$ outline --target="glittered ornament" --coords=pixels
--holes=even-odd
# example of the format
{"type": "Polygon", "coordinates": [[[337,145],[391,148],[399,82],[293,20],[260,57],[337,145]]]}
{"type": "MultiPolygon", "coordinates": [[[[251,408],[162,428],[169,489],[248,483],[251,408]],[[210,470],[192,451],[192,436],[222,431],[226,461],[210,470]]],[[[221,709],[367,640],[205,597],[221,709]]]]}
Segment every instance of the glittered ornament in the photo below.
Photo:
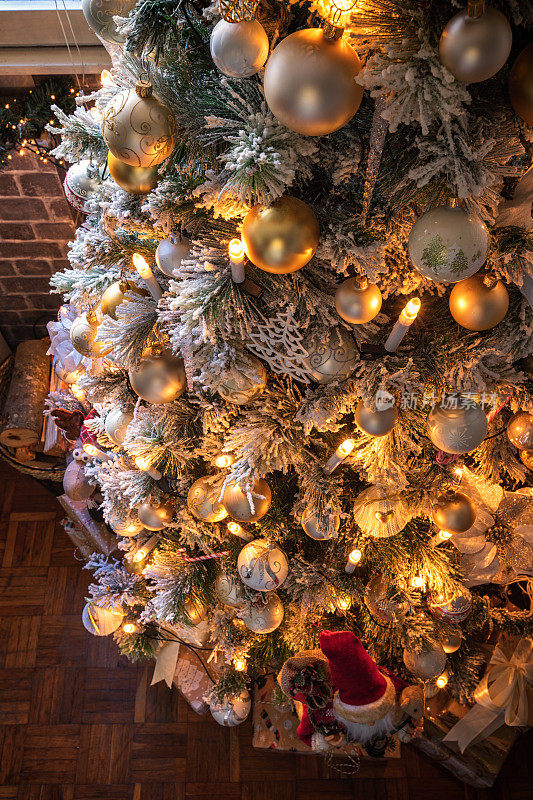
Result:
{"type": "Polygon", "coordinates": [[[439,44],[439,54],[441,62],[454,76],[457,80],[467,84],[484,81],[492,77],[504,66],[510,53],[512,44],[512,31],[507,18],[498,10],[492,7],[486,7],[481,3],[469,2],[469,7],[456,14],[447,24],[441,36],[439,44]]]}
{"type": "Polygon", "coordinates": [[[353,519],[365,536],[376,538],[387,538],[395,535],[405,527],[412,517],[412,513],[408,505],[399,498],[387,498],[385,491],[376,486],[370,486],[362,491],[357,497],[353,508],[353,519]]]}
{"type": "Polygon", "coordinates": [[[529,126],[533,125],[533,41],[522,50],[509,73],[509,93],[512,106],[521,119],[525,121],[529,126]]]}
{"type": "Polygon", "coordinates": [[[267,375],[266,369],[258,358],[246,352],[242,360],[243,370],[239,372],[235,369],[221,375],[220,381],[217,387],[217,392],[223,400],[239,405],[244,405],[258,398],[262,393],[266,385],[267,375]]]}
{"type": "Polygon", "coordinates": [[[417,652],[404,649],[403,656],[404,663],[409,672],[423,680],[429,680],[436,677],[442,673],[446,666],[446,655],[441,645],[439,644],[428,649],[417,652]]]}
{"type": "Polygon", "coordinates": [[[86,202],[89,198],[101,185],[101,171],[87,159],[84,159],[71,165],[66,173],[63,185],[67,201],[78,211],[84,212],[86,202]]]}
{"type": "Polygon", "coordinates": [[[127,17],[130,11],[135,7],[137,0],[82,0],[81,7],[86,20],[90,28],[103,39],[108,42],[116,44],[121,44],[125,42],[125,35],[118,32],[113,16],[127,17]]]}
{"type": "Polygon", "coordinates": [[[73,460],[68,465],[65,470],[63,478],[63,486],[64,492],[71,500],[78,501],[87,500],[92,494],[95,488],[94,486],[90,484],[85,474],[83,463],[73,460]]]}
{"type": "Polygon", "coordinates": [[[232,22],[222,19],[215,25],[210,38],[210,52],[215,64],[221,72],[230,77],[243,78],[253,75],[263,66],[267,58],[269,50],[269,40],[264,28],[258,20],[244,20],[237,22],[232,22]]]}
{"type": "Polygon", "coordinates": [[[128,517],[124,517],[117,512],[113,512],[108,521],[108,524],[117,535],[128,538],[134,537],[144,530],[144,525],[138,518],[129,516],[128,517]]]}
{"type": "Polygon", "coordinates": [[[458,324],[469,330],[480,332],[492,328],[500,323],[506,315],[509,305],[509,298],[507,290],[503,283],[489,275],[481,275],[477,274],[455,284],[450,294],[449,301],[450,312],[458,324]]]}
{"type": "Polygon", "coordinates": [[[267,272],[275,274],[285,274],[293,272],[305,266],[315,254],[319,239],[319,225],[313,210],[304,202],[296,198],[285,195],[266,205],[258,204],[249,211],[244,220],[241,234],[247,256],[254,265],[267,272]]]}
{"type": "Polygon", "coordinates": [[[305,532],[309,537],[318,541],[327,540],[336,537],[340,524],[340,517],[337,515],[326,515],[323,519],[319,519],[317,515],[310,513],[307,508],[302,515],[301,524],[305,532]]]}
{"type": "Polygon", "coordinates": [[[284,609],[283,604],[277,594],[268,595],[265,605],[253,605],[240,615],[247,628],[255,633],[262,634],[267,634],[277,629],[283,620],[284,616],[284,609]]]}
{"type": "Polygon", "coordinates": [[[218,522],[226,518],[228,513],[222,504],[218,501],[219,491],[206,477],[201,477],[192,484],[188,492],[187,499],[187,505],[190,512],[198,519],[211,523],[218,522]]]}
{"type": "Polygon", "coordinates": [[[474,401],[463,402],[462,398],[449,399],[445,405],[434,406],[429,413],[427,422],[428,434],[434,446],[446,453],[461,454],[470,452],[478,447],[484,439],[488,429],[487,418],[482,408],[474,401]]]}
{"type": "Polygon", "coordinates": [[[465,587],[459,587],[450,595],[441,594],[437,595],[430,595],[428,598],[428,606],[433,616],[437,619],[451,623],[459,623],[465,620],[471,612],[472,608],[472,596],[469,590],[465,587]]]}
{"type": "Polygon", "coordinates": [[[100,345],[95,341],[97,336],[98,328],[97,330],[96,318],[92,315],[84,312],[73,321],[70,330],[70,341],[77,352],[86,357],[97,358],[101,355],[100,350],[100,345]]]}
{"type": "Polygon", "coordinates": [[[189,258],[192,246],[192,242],[185,237],[173,236],[161,241],[156,249],[155,258],[157,267],[166,277],[174,277],[173,271],[181,266],[181,262],[185,259],[189,258]]]}
{"type": "Polygon", "coordinates": [[[249,499],[247,493],[237,484],[231,484],[225,488],[222,502],[228,514],[235,520],[239,522],[255,522],[264,517],[270,507],[271,501],[271,490],[269,485],[263,478],[259,478],[255,482],[251,490],[251,496],[253,501],[254,509],[251,509],[249,499]]]}
{"type": "Polygon", "coordinates": [[[242,583],[226,573],[220,572],[216,579],[214,588],[216,595],[223,605],[233,608],[241,608],[245,603],[245,593],[242,583]]]}
{"type": "Polygon", "coordinates": [[[153,167],[136,167],[121,161],[109,151],[107,160],[109,172],[116,184],[125,191],[134,194],[144,195],[152,191],[157,185],[159,176],[157,166],[153,167]]]}
{"type": "Polygon", "coordinates": [[[361,400],[357,405],[354,417],[355,421],[359,429],[371,436],[378,437],[387,435],[393,428],[398,416],[398,412],[395,404],[382,410],[366,408],[361,400]]]}
{"type": "Polygon", "coordinates": [[[181,396],[186,388],[186,379],[184,365],[182,359],[176,358],[170,352],[166,351],[157,357],[145,356],[136,367],[129,370],[128,375],[132,389],[140,397],[150,403],[159,404],[170,402],[181,396]]]}
{"type": "Polygon", "coordinates": [[[455,652],[459,649],[462,643],[462,633],[460,629],[452,627],[449,627],[440,637],[440,642],[445,653],[447,654],[455,652]]]}
{"type": "Polygon", "coordinates": [[[207,608],[203,602],[197,597],[188,597],[183,604],[184,611],[188,622],[194,625],[198,625],[207,615],[207,608]]]}
{"type": "Polygon", "coordinates": [[[349,278],[338,287],[335,297],[335,304],[337,312],[346,322],[353,324],[362,324],[371,321],[380,311],[382,304],[382,297],[381,292],[377,284],[369,283],[366,278],[349,278]]]}
{"type": "Polygon", "coordinates": [[[412,227],[408,242],[409,255],[414,266],[426,277],[434,281],[454,283],[469,277],[478,271],[485,261],[487,255],[489,239],[487,228],[481,220],[459,208],[439,206],[421,215],[412,227]]]}
{"type": "Polygon", "coordinates": [[[172,519],[173,511],[173,505],[169,500],[165,503],[155,504],[148,502],[143,503],[137,510],[137,514],[140,522],[149,530],[154,531],[159,531],[169,525],[172,519]]]}
{"type": "Polygon", "coordinates": [[[103,112],[101,127],[104,140],[112,154],[121,161],[135,167],[147,168],[159,165],[172,153],[177,135],[176,123],[171,111],[152,95],[152,84],[148,81],[139,80],[135,88],[119,92],[109,103],[103,112]]]}
{"type": "Polygon", "coordinates": [[[238,573],[243,583],[255,591],[266,592],[276,589],[284,582],[288,574],[288,563],[285,554],[278,546],[263,539],[255,539],[245,545],[239,554],[237,564],[238,573]]]}
{"type": "Polygon", "coordinates": [[[461,492],[449,491],[439,496],[433,508],[432,517],[433,521],[438,528],[449,533],[462,533],[470,529],[474,524],[476,517],[476,509],[470,498],[461,492]]]}
{"type": "Polygon", "coordinates": [[[86,630],[90,633],[97,636],[106,636],[117,630],[122,624],[124,617],[123,613],[104,609],[89,601],[84,607],[82,614],[82,622],[86,630]]]}
{"type": "Polygon", "coordinates": [[[128,425],[133,419],[133,413],[116,406],[105,417],[104,427],[107,434],[116,445],[122,445],[126,437],[128,425]]]}
{"type": "Polygon", "coordinates": [[[292,33],[280,42],[269,57],[264,74],[264,87],[265,97],[270,110],[279,121],[289,129],[307,136],[323,136],[341,128],[353,117],[359,107],[363,93],[362,87],[356,83],[356,78],[362,66],[355,50],[342,38],[329,38],[321,28],[309,28],[292,33]]]}
{"type": "Polygon", "coordinates": [[[404,618],[407,612],[408,607],[406,603],[392,599],[388,596],[389,582],[385,576],[381,574],[377,574],[368,583],[365,590],[364,601],[371,615],[379,622],[385,624],[390,624],[395,623],[404,618]]]}
{"type": "Polygon", "coordinates": [[[359,359],[354,339],[344,328],[336,328],[329,330],[323,329],[315,330],[305,339],[303,346],[308,354],[302,362],[313,379],[320,384],[327,384],[333,381],[346,379],[353,371],[359,359]]]}
{"type": "Polygon", "coordinates": [[[521,450],[519,454],[521,460],[524,464],[529,470],[533,470],[533,450],[521,450]]]}
{"type": "Polygon", "coordinates": [[[533,450],[533,415],[528,412],[522,411],[513,415],[507,426],[507,436],[512,444],[521,450],[533,450]]]}
{"type": "Polygon", "coordinates": [[[251,698],[247,689],[243,689],[239,694],[224,697],[219,701],[212,701],[209,706],[210,710],[212,716],[218,724],[224,727],[234,727],[239,725],[247,719],[251,709],[251,698]]]}

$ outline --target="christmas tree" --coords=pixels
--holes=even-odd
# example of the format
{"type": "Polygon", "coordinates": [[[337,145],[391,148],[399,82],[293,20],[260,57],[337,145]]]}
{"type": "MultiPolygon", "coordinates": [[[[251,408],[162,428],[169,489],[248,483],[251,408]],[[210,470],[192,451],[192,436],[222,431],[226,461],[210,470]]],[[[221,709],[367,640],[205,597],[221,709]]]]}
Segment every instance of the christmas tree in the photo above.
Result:
{"type": "Polygon", "coordinates": [[[58,371],[71,382],[73,396],[53,395],[49,404],[83,413],[84,479],[118,540],[123,560],[92,557],[91,614],[114,611],[117,644],[131,659],[154,656],[162,641],[186,641],[195,649],[214,648],[223,666],[215,697],[238,695],[258,673],[277,672],[288,657],[317,647],[320,631],[354,631],[378,664],[407,679],[444,682],[459,700],[471,699],[483,669],[482,645],[491,632],[532,635],[532,615],[506,603],[508,586],[533,573],[531,470],[533,466],[533,351],[531,194],[526,190],[533,143],[531,97],[533,4],[528,0],[494,0],[492,7],[435,0],[359,0],[354,4],[266,0],[205,5],[197,0],[140,0],[127,15],[111,18],[113,65],[101,89],[80,99],[71,117],[55,108],[62,140],[55,154],[74,163],[66,184],[70,198],[88,214],[69,252],[70,267],[51,278],[65,302],[52,344],[58,371]]]}

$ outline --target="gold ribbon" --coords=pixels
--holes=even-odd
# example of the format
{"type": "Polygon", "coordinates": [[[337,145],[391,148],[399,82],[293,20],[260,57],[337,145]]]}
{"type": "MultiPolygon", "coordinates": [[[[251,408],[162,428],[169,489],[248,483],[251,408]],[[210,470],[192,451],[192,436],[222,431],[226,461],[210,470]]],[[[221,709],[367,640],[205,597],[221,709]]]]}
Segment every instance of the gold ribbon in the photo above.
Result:
{"type": "Polygon", "coordinates": [[[521,638],[511,656],[507,657],[500,647],[496,646],[484,676],[477,688],[474,695],[476,703],[452,728],[442,741],[457,742],[462,753],[473,742],[487,737],[503,724],[511,726],[527,726],[531,712],[528,702],[528,685],[533,685],[533,639],[521,638]]]}

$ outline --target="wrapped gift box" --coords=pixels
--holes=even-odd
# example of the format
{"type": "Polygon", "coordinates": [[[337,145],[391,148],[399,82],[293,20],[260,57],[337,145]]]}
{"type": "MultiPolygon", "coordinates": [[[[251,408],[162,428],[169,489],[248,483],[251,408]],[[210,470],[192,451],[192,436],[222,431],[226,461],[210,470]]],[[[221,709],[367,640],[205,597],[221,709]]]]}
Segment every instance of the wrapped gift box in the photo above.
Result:
{"type": "MultiPolygon", "coordinates": [[[[174,673],[173,682],[191,708],[199,714],[204,714],[208,711],[209,707],[204,698],[213,687],[213,682],[195,653],[185,645],[181,645],[174,673]]],[[[210,652],[202,649],[198,654],[207,667],[211,676],[216,679],[220,675],[215,659],[208,663],[210,652]]]]}

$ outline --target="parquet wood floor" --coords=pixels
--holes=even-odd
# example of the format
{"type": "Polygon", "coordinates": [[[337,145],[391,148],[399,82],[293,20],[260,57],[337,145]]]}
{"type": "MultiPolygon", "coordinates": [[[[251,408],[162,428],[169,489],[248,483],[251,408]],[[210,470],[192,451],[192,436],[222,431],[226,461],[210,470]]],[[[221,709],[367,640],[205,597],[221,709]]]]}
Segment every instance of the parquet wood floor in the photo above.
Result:
{"type": "Polygon", "coordinates": [[[231,731],[220,727],[208,716],[200,717],[192,711],[177,693],[160,684],[150,688],[152,665],[132,665],[119,655],[112,639],[93,637],[82,628],[80,616],[89,577],[74,556],[72,544],[58,523],[63,514],[54,496],[32,479],[21,475],[0,462],[0,800],[457,800],[533,800],[532,736],[522,738],[508,759],[494,790],[487,792],[465,787],[444,769],[406,747],[401,760],[364,763],[355,778],[341,778],[318,758],[253,750],[250,721],[231,731]]]}

